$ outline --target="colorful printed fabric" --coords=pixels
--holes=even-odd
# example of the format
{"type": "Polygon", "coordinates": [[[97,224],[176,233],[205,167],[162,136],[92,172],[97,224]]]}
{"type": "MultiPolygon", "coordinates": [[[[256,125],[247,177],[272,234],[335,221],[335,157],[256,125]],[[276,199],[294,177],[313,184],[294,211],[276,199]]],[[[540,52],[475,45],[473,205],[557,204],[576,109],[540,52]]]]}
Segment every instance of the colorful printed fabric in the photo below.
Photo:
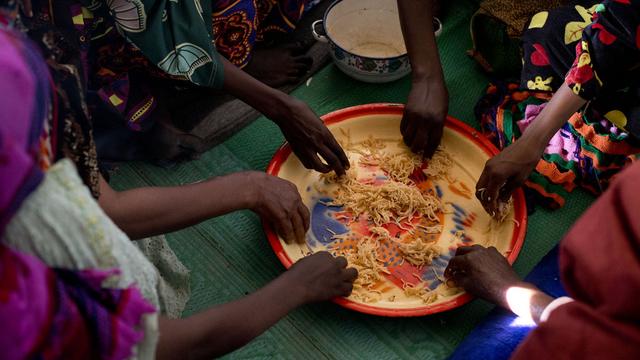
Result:
{"type": "Polygon", "coordinates": [[[591,107],[605,118],[636,137],[640,139],[640,105],[637,100],[640,93],[640,41],[638,28],[640,24],[640,0],[608,0],[600,4],[592,0],[586,0],[577,5],[539,13],[532,17],[524,36],[524,61],[521,83],[523,88],[540,91],[556,91],[565,81],[574,93],[589,101],[591,107]]]}
{"type": "MultiPolygon", "coordinates": [[[[640,153],[640,143],[594,112],[588,110],[583,113],[577,113],[556,133],[547,146],[541,159],[525,184],[539,202],[548,207],[555,208],[563,206],[566,198],[575,187],[579,186],[595,194],[599,194],[605,190],[614,176],[640,153]]],[[[483,132],[499,149],[503,149],[517,140],[551,97],[552,93],[521,90],[516,83],[490,85],[486,94],[476,106],[476,115],[480,121],[483,132]]]]}
{"type": "MultiPolygon", "coordinates": [[[[170,85],[169,80],[161,85],[158,79],[190,80],[196,84],[208,86],[221,85],[221,75],[212,59],[207,60],[200,54],[214,50],[203,24],[199,31],[197,21],[191,25],[209,40],[199,38],[188,44],[172,42],[184,40],[180,35],[171,33],[176,28],[183,33],[190,27],[171,22],[163,23],[162,8],[154,7],[158,14],[151,14],[145,10],[141,1],[54,0],[32,0],[34,18],[19,18],[15,27],[26,32],[33,41],[40,45],[44,54],[51,54],[58,66],[52,66],[52,72],[68,72],[68,65],[72,66],[71,76],[65,73],[64,78],[77,77],[76,89],[64,89],[68,96],[78,99],[70,104],[83,109],[85,114],[76,114],[74,121],[84,127],[82,139],[86,142],[92,137],[89,127],[100,123],[104,127],[123,124],[136,131],[146,131],[164,115],[159,109],[159,100],[170,85]],[[149,28],[161,28],[165,25],[166,31],[155,33],[153,39],[158,51],[137,48],[131,41],[150,41],[150,32],[142,30],[149,28]]],[[[181,6],[187,11],[194,11],[196,2],[166,2],[166,7],[181,6]]],[[[165,13],[164,20],[169,21],[165,13]]]]}
{"type": "Polygon", "coordinates": [[[41,156],[40,141],[44,122],[49,111],[49,92],[48,70],[41,60],[33,56],[38,53],[18,34],[0,29],[0,86],[0,164],[0,230],[4,228],[24,200],[38,185],[43,177],[39,161],[41,156]]]}
{"type": "Polygon", "coordinates": [[[129,157],[129,148],[118,149],[124,142],[114,143],[109,132],[104,130],[125,127],[136,132],[149,132],[157,122],[171,122],[170,114],[165,105],[174,93],[186,87],[201,86],[220,88],[223,82],[222,64],[216,46],[237,65],[244,66],[250,60],[253,47],[273,34],[291,31],[310,1],[297,0],[224,1],[122,0],[107,1],[91,0],[32,0],[34,18],[19,17],[16,0],[0,0],[1,27],[13,27],[25,32],[37,44],[48,59],[56,89],[61,132],[64,136],[57,144],[63,149],[53,149],[54,155],[70,157],[75,161],[84,180],[97,198],[99,174],[93,130],[103,153],[108,154],[111,161],[129,157]]]}
{"type": "Polygon", "coordinates": [[[475,111],[485,133],[501,149],[513,143],[536,117],[542,107],[565,81],[579,95],[590,101],[586,107],[570,119],[551,140],[538,164],[525,185],[544,204],[553,208],[562,206],[567,195],[578,185],[597,195],[605,190],[614,175],[640,153],[640,131],[640,74],[635,70],[640,69],[640,53],[635,44],[636,29],[640,26],[640,8],[632,1],[607,2],[597,6],[594,1],[585,1],[580,5],[539,13],[532,18],[524,35],[524,61],[520,86],[513,83],[498,83],[490,85],[485,96],[480,100],[475,111]],[[629,39],[633,39],[634,51],[629,50],[631,44],[629,39]],[[606,27],[608,35],[601,35],[606,27]],[[596,19],[591,26],[593,14],[596,19]],[[620,69],[630,69],[622,73],[620,69]]]}
{"type": "MultiPolygon", "coordinates": [[[[65,34],[49,25],[43,14],[27,23],[30,30],[18,19],[17,4],[14,0],[6,1],[0,0],[0,29],[20,29],[33,39],[34,46],[24,41],[15,41],[15,47],[31,65],[32,75],[44,83],[37,86],[38,100],[30,107],[24,107],[35,111],[38,115],[33,121],[44,127],[39,144],[41,156],[38,162],[41,170],[45,170],[54,162],[63,158],[69,158],[74,161],[83,180],[92,192],[93,196],[97,198],[99,194],[99,173],[97,157],[88,107],[86,101],[86,73],[80,54],[75,46],[65,34]],[[47,64],[43,66],[42,57],[48,58],[47,64]]],[[[9,82],[3,85],[13,88],[14,84],[9,82]]],[[[7,36],[16,36],[7,31],[7,36]]]]}
{"type": "Polygon", "coordinates": [[[578,5],[561,7],[549,11],[545,11],[535,14],[529,22],[523,35],[523,67],[521,75],[521,85],[523,89],[539,91],[555,91],[563,84],[565,76],[576,58],[575,47],[582,38],[582,31],[591,24],[591,20],[598,0],[582,0],[578,5]]]}
{"type": "Polygon", "coordinates": [[[107,7],[96,7],[89,9],[95,13],[101,13],[107,16],[106,11],[111,15],[117,29],[121,34],[135,45],[149,61],[166,73],[182,80],[187,80],[196,85],[218,88],[222,86],[223,68],[212,42],[209,1],[133,0],[115,0],[106,2],[107,7]]]}
{"type": "Polygon", "coordinates": [[[581,43],[576,44],[576,58],[566,77],[566,81],[576,94],[587,100],[592,100],[592,106],[618,127],[640,138],[640,106],[637,99],[640,94],[640,16],[640,1],[620,0],[606,2],[596,6],[592,24],[584,30],[581,43]]]}
{"type": "MultiPolygon", "coordinates": [[[[124,359],[133,356],[134,346],[145,337],[140,327],[144,314],[155,313],[154,307],[144,300],[137,289],[109,290],[101,288],[102,281],[118,272],[99,272],[90,270],[79,272],[49,268],[38,259],[17,253],[0,243],[0,321],[3,325],[0,338],[3,359],[41,358],[46,359],[124,359]]],[[[46,66],[33,46],[20,34],[0,28],[0,89],[3,95],[0,99],[0,187],[0,234],[4,233],[7,223],[24,201],[38,186],[42,180],[40,143],[44,129],[43,125],[50,110],[49,97],[50,80],[46,66]]]]}
{"type": "Polygon", "coordinates": [[[246,66],[250,60],[253,49],[256,43],[262,42],[277,34],[285,34],[294,30],[298,21],[307,7],[312,1],[308,0],[257,0],[253,1],[241,0],[218,0],[213,2],[213,33],[216,49],[231,62],[240,68],[246,66]]]}
{"type": "Polygon", "coordinates": [[[154,313],[155,309],[145,301],[135,287],[122,290],[101,288],[101,283],[108,277],[118,273],[88,270],[80,272],[49,268],[36,258],[15,252],[0,243],[0,318],[3,328],[0,345],[5,360],[34,358],[49,359],[129,359],[133,354],[133,347],[143,339],[144,333],[139,328],[144,314],[154,313]]]}

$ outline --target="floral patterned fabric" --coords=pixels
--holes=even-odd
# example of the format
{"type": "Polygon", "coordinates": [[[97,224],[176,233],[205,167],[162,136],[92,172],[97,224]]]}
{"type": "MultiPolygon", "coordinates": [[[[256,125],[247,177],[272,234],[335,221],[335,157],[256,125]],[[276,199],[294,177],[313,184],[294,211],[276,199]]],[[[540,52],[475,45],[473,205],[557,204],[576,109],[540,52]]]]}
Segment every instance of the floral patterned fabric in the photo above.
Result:
{"type": "Polygon", "coordinates": [[[574,93],[590,101],[590,105],[597,113],[623,130],[640,139],[640,107],[637,100],[640,93],[640,41],[638,28],[640,24],[640,1],[630,0],[609,0],[600,4],[593,1],[581,1],[578,5],[537,13],[530,21],[524,37],[524,63],[521,86],[526,89],[540,91],[555,91],[565,80],[574,93]]]}
{"type": "MultiPolygon", "coordinates": [[[[82,67],[78,72],[87,91],[86,101],[94,122],[101,122],[101,128],[122,124],[135,131],[147,131],[158,121],[169,116],[163,104],[165,99],[178,89],[190,86],[221,88],[223,83],[223,70],[220,53],[238,66],[247,65],[255,44],[276,33],[286,33],[293,30],[310,0],[294,0],[179,1],[171,0],[32,0],[35,15],[33,19],[23,17],[17,27],[27,32],[37,43],[40,29],[48,27],[65,36],[64,44],[57,49],[56,55],[67,63],[72,59],[82,67]]],[[[15,0],[3,0],[3,8],[15,17],[15,0]]]]}
{"type": "Polygon", "coordinates": [[[223,82],[223,73],[218,50],[238,66],[244,66],[250,60],[254,45],[274,34],[282,34],[292,30],[305,9],[313,1],[267,0],[206,1],[144,0],[32,0],[34,18],[20,17],[16,0],[0,0],[0,12],[5,15],[0,27],[12,27],[25,33],[40,47],[43,54],[48,60],[57,98],[58,123],[52,128],[60,132],[57,147],[50,150],[55,158],[68,157],[74,160],[84,180],[97,198],[99,177],[96,144],[100,145],[100,156],[113,160],[144,157],[127,148],[127,141],[113,141],[111,129],[119,129],[114,136],[138,136],[128,132],[127,128],[136,133],[150,131],[158,121],[171,121],[166,104],[175,92],[188,87],[201,86],[220,88],[223,82]]]}
{"type": "Polygon", "coordinates": [[[300,18],[312,1],[308,0],[218,0],[213,2],[213,35],[217,51],[238,67],[245,67],[251,59],[252,50],[256,44],[267,40],[274,35],[288,33],[294,30],[300,18]]]}
{"type": "Polygon", "coordinates": [[[539,13],[532,17],[523,38],[523,68],[520,84],[495,82],[476,106],[476,114],[486,135],[501,149],[516,141],[535,118],[557,89],[566,82],[573,92],[589,101],[585,108],[572,116],[550,141],[541,159],[525,185],[540,203],[553,208],[562,206],[569,194],[577,185],[597,195],[605,190],[615,175],[640,153],[640,37],[640,0],[610,0],[598,5],[595,1],[582,1],[578,4],[539,13]]]}

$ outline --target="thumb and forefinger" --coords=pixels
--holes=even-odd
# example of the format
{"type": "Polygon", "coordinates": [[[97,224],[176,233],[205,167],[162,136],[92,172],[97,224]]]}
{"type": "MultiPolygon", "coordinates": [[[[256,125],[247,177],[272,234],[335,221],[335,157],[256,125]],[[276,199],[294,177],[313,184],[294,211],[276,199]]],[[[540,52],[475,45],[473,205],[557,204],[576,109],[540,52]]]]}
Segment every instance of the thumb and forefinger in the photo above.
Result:
{"type": "Polygon", "coordinates": [[[504,177],[494,171],[493,167],[491,165],[488,161],[476,185],[476,196],[483,206],[489,215],[493,216],[495,213],[499,199],[500,190],[505,182],[504,177]]]}

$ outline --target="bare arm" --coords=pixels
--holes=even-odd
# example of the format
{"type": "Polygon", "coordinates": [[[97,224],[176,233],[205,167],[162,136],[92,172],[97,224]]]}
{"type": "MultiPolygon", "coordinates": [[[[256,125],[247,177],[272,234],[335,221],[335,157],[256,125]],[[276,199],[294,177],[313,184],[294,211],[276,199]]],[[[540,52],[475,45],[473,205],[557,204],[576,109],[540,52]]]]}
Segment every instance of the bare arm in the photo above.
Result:
{"type": "Polygon", "coordinates": [[[219,58],[223,61],[224,69],[224,77],[223,90],[228,93],[236,97],[270,118],[278,118],[283,117],[279,113],[288,107],[291,99],[287,94],[276,89],[272,88],[253,77],[230,62],[222,56],[219,58]]]}
{"type": "Polygon", "coordinates": [[[433,27],[432,1],[418,0],[398,0],[400,18],[404,39],[410,59],[412,68],[412,87],[408,97],[407,103],[401,124],[401,131],[405,143],[415,152],[423,152],[425,156],[430,157],[435,151],[441,140],[444,124],[448,110],[448,92],[446,88],[433,27]]]}
{"type": "Polygon", "coordinates": [[[301,199],[296,187],[289,182],[260,172],[241,172],[215,178],[195,184],[170,187],[146,187],[118,192],[114,191],[105,180],[101,177],[99,203],[105,212],[114,222],[119,227],[133,239],[138,239],[178,230],[217,216],[241,209],[252,209],[274,226],[276,231],[288,241],[303,240],[309,225],[309,214],[301,199]]]}
{"type": "Polygon", "coordinates": [[[432,0],[398,0],[398,7],[403,35],[408,54],[410,58],[412,67],[412,77],[414,80],[421,80],[432,79],[440,81],[444,81],[440,60],[433,27],[432,0]]]}
{"type": "Polygon", "coordinates": [[[352,268],[346,268],[348,262],[343,257],[335,258],[326,252],[320,252],[300,260],[291,269],[263,288],[244,298],[211,309],[183,320],[160,319],[160,337],[157,354],[158,359],[208,359],[222,355],[240,347],[263,332],[295,308],[306,303],[329,300],[337,296],[348,296],[352,290],[352,282],[357,276],[357,271],[352,268]]]}
{"type": "Polygon", "coordinates": [[[488,213],[493,215],[497,213],[501,202],[506,202],[514,190],[522,185],[533,170],[540,159],[549,141],[568,119],[585,104],[586,100],[574,94],[567,85],[563,84],[559,90],[555,93],[551,100],[534,121],[518,140],[506,148],[499,154],[488,161],[476,186],[476,195],[488,213]]]}
{"type": "Polygon", "coordinates": [[[175,231],[216,216],[252,206],[251,173],[236,173],[189,185],[170,187],[146,187],[118,192],[114,191],[105,180],[101,177],[99,203],[108,216],[126,233],[133,239],[141,238],[175,231]]]}
{"type": "Polygon", "coordinates": [[[532,284],[522,281],[502,255],[494,247],[486,248],[479,245],[474,245],[469,247],[461,247],[457,249],[456,254],[450,261],[445,271],[445,277],[454,281],[456,285],[473,295],[510,310],[520,317],[527,318],[539,324],[542,313],[554,299],[540,290],[532,284]]]}
{"type": "MultiPolygon", "coordinates": [[[[287,182],[258,172],[246,172],[219,177],[195,184],[171,187],[146,187],[119,192],[115,191],[101,178],[100,205],[114,222],[133,239],[138,239],[182,229],[213,217],[241,209],[252,209],[271,222],[279,234],[289,242],[303,240],[309,225],[309,215],[301,200],[296,188],[287,182]]],[[[325,172],[334,170],[341,175],[349,165],[347,157],[321,120],[303,103],[279,91],[266,86],[224,59],[225,73],[225,89],[273,119],[278,123],[298,156],[306,167],[325,172]],[[329,165],[323,164],[317,154],[322,155],[329,165]]]]}
{"type": "Polygon", "coordinates": [[[557,131],[567,122],[569,118],[585,104],[586,100],[575,94],[565,83],[560,88],[553,96],[549,103],[541,112],[536,119],[526,130],[518,141],[524,140],[523,143],[533,148],[541,155],[550,140],[557,131]]]}
{"type": "Polygon", "coordinates": [[[333,170],[341,176],[349,166],[348,158],[331,133],[321,121],[306,104],[289,95],[265,85],[223,58],[224,68],[224,90],[248,104],[275,122],[280,128],[295,153],[306,168],[313,169],[325,173],[333,170]],[[318,155],[322,156],[326,163],[322,161],[318,155]]]}
{"type": "Polygon", "coordinates": [[[285,278],[280,277],[260,290],[243,298],[211,309],[183,320],[163,318],[160,321],[160,338],[157,351],[157,359],[210,359],[227,353],[240,347],[262,333],[291,311],[304,303],[300,292],[288,288],[285,278]]]}

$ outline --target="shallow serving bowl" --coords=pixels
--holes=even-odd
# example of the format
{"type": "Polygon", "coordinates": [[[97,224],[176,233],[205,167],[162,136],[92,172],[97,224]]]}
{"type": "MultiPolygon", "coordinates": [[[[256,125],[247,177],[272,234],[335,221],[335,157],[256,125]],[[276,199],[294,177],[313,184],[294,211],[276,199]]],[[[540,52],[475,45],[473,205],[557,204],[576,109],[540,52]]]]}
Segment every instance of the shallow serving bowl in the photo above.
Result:
{"type": "MultiPolygon", "coordinates": [[[[473,190],[486,161],[498,152],[491,142],[467,125],[455,119],[448,117],[442,142],[454,162],[446,179],[423,179],[415,182],[416,186],[436,195],[452,209],[443,213],[441,219],[442,229],[439,234],[430,235],[443,251],[430,264],[420,268],[399,260],[401,256],[394,246],[381,246],[377,255],[390,272],[375,288],[383,295],[380,301],[364,302],[352,296],[334,300],[339,304],[350,309],[370,314],[386,316],[420,316],[448,310],[465,304],[472,298],[463,292],[448,294],[432,303],[426,303],[414,297],[408,297],[403,294],[403,284],[423,281],[429,289],[434,289],[442,283],[443,272],[458,246],[477,244],[496,247],[510,262],[514,262],[523,244],[526,228],[527,217],[524,196],[522,190],[515,191],[506,221],[491,230],[490,224],[491,220],[473,194],[473,190]],[[457,237],[458,232],[463,232],[463,237],[457,237]]],[[[353,245],[348,240],[332,240],[332,234],[367,231],[361,223],[344,222],[344,210],[329,204],[332,199],[317,188],[323,184],[318,173],[304,168],[286,143],[276,152],[267,169],[268,173],[288,180],[295,184],[311,214],[310,229],[303,244],[287,244],[266,226],[267,237],[278,258],[287,268],[304,256],[314,252],[353,245]]],[[[344,109],[325,115],[323,119],[332,133],[340,140],[344,141],[346,133],[355,144],[371,137],[383,140],[391,151],[399,149],[401,137],[399,126],[404,106],[393,104],[370,104],[344,109]]],[[[358,173],[370,170],[353,160],[358,154],[347,151],[353,165],[358,173]]]]}
{"type": "MultiPolygon", "coordinates": [[[[412,70],[405,46],[400,25],[397,4],[397,0],[337,0],[325,12],[324,18],[313,23],[312,28],[312,33],[317,40],[329,43],[331,56],[337,67],[348,75],[358,80],[374,83],[382,83],[394,81],[407,75],[412,70]]],[[[442,28],[440,21],[434,18],[434,30],[438,36],[442,28]]]]}

